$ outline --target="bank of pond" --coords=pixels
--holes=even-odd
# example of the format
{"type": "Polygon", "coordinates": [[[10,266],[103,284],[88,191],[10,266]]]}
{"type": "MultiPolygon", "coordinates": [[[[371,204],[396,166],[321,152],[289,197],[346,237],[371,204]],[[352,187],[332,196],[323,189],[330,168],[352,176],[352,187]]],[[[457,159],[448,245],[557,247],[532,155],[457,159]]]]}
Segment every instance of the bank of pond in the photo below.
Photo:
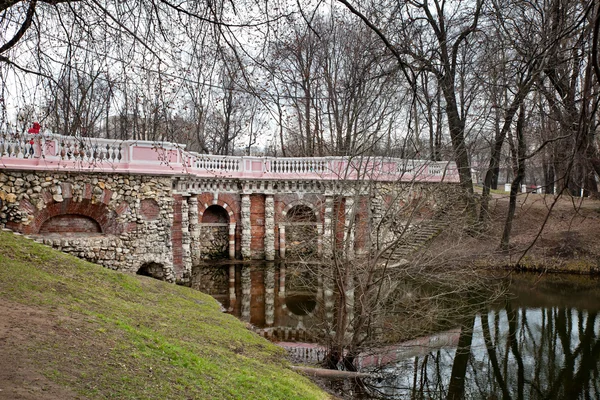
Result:
{"type": "MultiPolygon", "coordinates": [[[[469,312],[450,316],[433,324],[421,322],[432,317],[415,315],[399,309],[384,326],[374,326],[370,334],[377,336],[376,346],[365,346],[354,360],[358,371],[373,376],[354,380],[328,381],[322,384],[344,398],[453,399],[600,399],[600,291],[598,278],[589,276],[513,273],[496,280],[503,291],[492,290],[493,300],[482,301],[480,292],[469,312]],[[411,336],[397,341],[397,332],[411,336]],[[419,325],[412,328],[401,324],[419,325]]],[[[256,332],[286,347],[296,363],[320,366],[330,349],[325,330],[326,316],[333,314],[325,312],[328,294],[335,299],[335,290],[329,290],[311,267],[272,263],[261,265],[236,264],[226,265],[206,265],[195,268],[192,286],[213,295],[231,313],[250,324],[256,332]]],[[[427,308],[435,304],[436,289],[430,285],[425,289],[405,282],[396,289],[428,298],[427,308]]],[[[446,315],[438,310],[437,317],[446,315]]],[[[443,298],[437,306],[443,308],[443,298]]]]}

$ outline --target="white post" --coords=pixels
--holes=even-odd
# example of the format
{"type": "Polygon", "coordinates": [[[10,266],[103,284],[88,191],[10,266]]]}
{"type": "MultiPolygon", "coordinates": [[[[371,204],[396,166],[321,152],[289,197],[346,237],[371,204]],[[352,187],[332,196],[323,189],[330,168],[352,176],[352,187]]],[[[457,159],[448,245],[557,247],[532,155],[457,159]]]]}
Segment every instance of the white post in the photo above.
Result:
{"type": "Polygon", "coordinates": [[[229,258],[233,260],[234,258],[235,260],[235,239],[236,223],[232,221],[229,225],[229,258]]]}
{"type": "Polygon", "coordinates": [[[274,200],[273,195],[266,195],[265,200],[265,231],[264,244],[265,260],[269,261],[273,261],[275,258],[275,236],[274,229],[275,225],[274,216],[275,211],[274,208],[274,200]]]}
{"type": "Polygon", "coordinates": [[[242,194],[241,203],[242,234],[241,239],[241,251],[242,259],[246,260],[251,258],[251,228],[250,211],[251,205],[250,198],[249,194],[242,194]]]}

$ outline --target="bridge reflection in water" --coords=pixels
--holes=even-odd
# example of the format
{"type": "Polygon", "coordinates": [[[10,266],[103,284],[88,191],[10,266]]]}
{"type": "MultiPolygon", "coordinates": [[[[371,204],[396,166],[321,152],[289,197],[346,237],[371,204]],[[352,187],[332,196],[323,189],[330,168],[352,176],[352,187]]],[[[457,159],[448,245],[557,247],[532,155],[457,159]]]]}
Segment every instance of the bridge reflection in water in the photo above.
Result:
{"type": "Polygon", "coordinates": [[[318,317],[324,303],[323,283],[311,269],[319,266],[288,262],[267,262],[258,264],[228,263],[202,264],[193,268],[191,284],[192,288],[208,293],[221,302],[228,311],[242,320],[251,324],[255,332],[269,339],[281,341],[295,341],[310,342],[316,340],[315,334],[321,329],[318,325],[322,319],[318,317]]]}
{"type": "MultiPolygon", "coordinates": [[[[501,303],[491,306],[487,312],[466,316],[462,327],[449,331],[364,354],[359,365],[363,371],[378,371],[382,378],[372,382],[366,381],[360,392],[350,382],[336,388],[348,390],[342,395],[357,398],[440,399],[600,399],[600,287],[597,281],[578,277],[545,277],[541,281],[536,277],[521,275],[513,283],[510,290],[512,294],[501,303]]],[[[308,268],[287,262],[253,266],[238,264],[198,267],[194,269],[192,286],[214,296],[233,314],[250,323],[259,334],[278,341],[317,341],[326,314],[323,283],[313,274],[301,273],[308,268]]],[[[318,345],[296,343],[297,355],[302,352],[306,361],[318,361],[324,350],[318,345]]]]}

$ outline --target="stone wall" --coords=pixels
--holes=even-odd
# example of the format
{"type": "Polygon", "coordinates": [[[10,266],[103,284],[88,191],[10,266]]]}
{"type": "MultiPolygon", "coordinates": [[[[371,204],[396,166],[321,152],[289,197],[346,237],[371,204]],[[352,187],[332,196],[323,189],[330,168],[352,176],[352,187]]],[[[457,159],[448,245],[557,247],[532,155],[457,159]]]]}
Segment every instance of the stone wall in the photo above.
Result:
{"type": "Polygon", "coordinates": [[[174,273],[171,234],[173,215],[172,180],[168,177],[154,177],[142,175],[122,175],[114,174],[43,172],[33,173],[3,170],[0,174],[0,224],[17,231],[37,237],[41,241],[58,249],[115,270],[135,273],[145,264],[153,263],[161,265],[163,269],[162,278],[169,281],[182,278],[174,273]],[[82,223],[97,222],[101,233],[82,232],[82,223]],[[43,225],[43,236],[39,234],[43,225]]]}
{"type": "Polygon", "coordinates": [[[192,266],[206,256],[220,255],[229,258],[273,260],[278,257],[286,257],[286,240],[290,256],[332,257],[335,247],[354,254],[367,254],[371,243],[388,243],[399,238],[402,226],[433,218],[454,203],[459,185],[422,184],[338,183],[287,181],[276,182],[255,180],[242,181],[220,178],[195,183],[189,192],[172,190],[183,186],[177,177],[161,177],[85,172],[44,172],[34,173],[2,169],[0,173],[0,224],[25,234],[36,235],[47,244],[110,268],[127,272],[138,272],[142,266],[152,265],[146,272],[158,278],[183,283],[189,282],[192,266]],[[286,214],[298,206],[308,212],[309,221],[297,220],[286,214]],[[165,270],[158,274],[157,264],[165,270]]]}
{"type": "Polygon", "coordinates": [[[229,238],[229,226],[213,226],[205,224],[201,226],[199,240],[201,244],[200,250],[202,259],[224,259],[228,258],[229,238]]]}

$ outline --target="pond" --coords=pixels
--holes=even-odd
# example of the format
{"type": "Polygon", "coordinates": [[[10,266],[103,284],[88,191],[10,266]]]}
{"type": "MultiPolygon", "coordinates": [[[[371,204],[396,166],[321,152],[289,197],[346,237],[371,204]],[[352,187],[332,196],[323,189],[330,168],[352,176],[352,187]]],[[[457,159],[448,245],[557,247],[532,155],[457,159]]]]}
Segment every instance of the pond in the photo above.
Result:
{"type": "MultiPolygon", "coordinates": [[[[389,357],[389,346],[380,354],[366,355],[360,364],[363,370],[378,373],[378,379],[365,380],[359,385],[346,382],[332,386],[341,396],[351,398],[443,399],[600,399],[600,287],[596,278],[561,275],[512,274],[507,296],[488,306],[487,311],[465,316],[461,324],[444,332],[393,346],[394,357],[389,357]]],[[[311,341],[318,340],[311,332],[318,322],[314,320],[323,292],[300,269],[289,265],[272,264],[259,267],[235,265],[196,269],[194,286],[215,296],[234,314],[255,326],[259,333],[276,340],[289,341],[311,341]]]]}
{"type": "Polygon", "coordinates": [[[438,348],[406,359],[384,369],[384,380],[375,385],[386,398],[428,399],[433,398],[506,399],[600,399],[600,320],[597,315],[600,307],[600,290],[596,279],[560,275],[543,277],[519,274],[513,277],[509,295],[499,304],[492,305],[487,313],[474,314],[460,330],[457,346],[438,348]]]}

